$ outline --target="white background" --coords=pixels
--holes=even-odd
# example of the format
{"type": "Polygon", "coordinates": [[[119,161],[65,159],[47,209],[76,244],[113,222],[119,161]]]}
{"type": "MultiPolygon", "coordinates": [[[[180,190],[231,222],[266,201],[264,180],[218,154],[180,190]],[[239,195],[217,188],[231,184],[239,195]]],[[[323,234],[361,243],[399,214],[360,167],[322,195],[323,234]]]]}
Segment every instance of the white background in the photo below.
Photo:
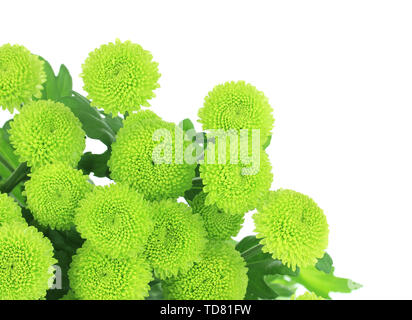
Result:
{"type": "MultiPolygon", "coordinates": [[[[162,74],[156,98],[152,100],[152,109],[167,120],[177,122],[187,117],[195,121],[204,97],[216,84],[231,80],[246,80],[268,95],[276,120],[272,143],[268,150],[274,169],[274,188],[291,188],[309,195],[325,210],[331,229],[329,251],[334,259],[337,275],[351,278],[365,286],[350,295],[333,295],[340,299],[412,298],[411,292],[412,188],[412,6],[410,1],[239,1],[73,1],[1,1],[0,45],[8,42],[23,44],[33,52],[44,56],[56,68],[64,62],[73,75],[75,89],[82,93],[81,64],[92,49],[117,38],[136,42],[152,52],[162,74]]],[[[3,110],[0,114],[0,125],[11,116],[3,110]]],[[[100,146],[90,142],[87,148],[98,152],[100,146]]],[[[249,222],[244,233],[250,233],[254,227],[249,222]]]]}

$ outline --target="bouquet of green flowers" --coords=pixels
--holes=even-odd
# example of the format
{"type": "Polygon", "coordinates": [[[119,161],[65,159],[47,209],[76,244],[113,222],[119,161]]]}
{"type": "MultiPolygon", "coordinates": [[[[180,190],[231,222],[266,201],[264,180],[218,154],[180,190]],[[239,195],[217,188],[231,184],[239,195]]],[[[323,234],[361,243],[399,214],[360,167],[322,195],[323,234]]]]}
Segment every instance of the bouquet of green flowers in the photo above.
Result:
{"type": "Polygon", "coordinates": [[[82,77],[87,98],[72,89],[72,78],[64,64],[56,75],[48,62],[19,45],[6,44],[0,47],[0,107],[16,113],[0,130],[0,299],[64,299],[68,300],[111,299],[219,299],[294,299],[299,300],[330,299],[329,292],[349,292],[360,287],[348,279],[336,277],[331,257],[326,253],[329,230],[324,211],[308,196],[292,190],[282,189],[270,191],[273,178],[271,165],[266,150],[270,143],[274,120],[268,98],[253,86],[242,81],[222,83],[208,93],[198,114],[204,132],[197,132],[192,122],[187,118],[177,125],[163,120],[158,114],[140,107],[149,107],[160,77],[157,64],[150,53],[137,44],[117,40],[91,52],[83,65],[82,77]],[[247,236],[239,242],[233,240],[243,226],[245,213],[257,209],[254,218],[256,236],[247,236]],[[86,137],[99,140],[108,147],[102,154],[84,152],[86,137]],[[95,186],[89,176],[111,178],[113,183],[106,186],[95,186]],[[297,288],[306,288],[306,293],[296,297],[297,288]]]}

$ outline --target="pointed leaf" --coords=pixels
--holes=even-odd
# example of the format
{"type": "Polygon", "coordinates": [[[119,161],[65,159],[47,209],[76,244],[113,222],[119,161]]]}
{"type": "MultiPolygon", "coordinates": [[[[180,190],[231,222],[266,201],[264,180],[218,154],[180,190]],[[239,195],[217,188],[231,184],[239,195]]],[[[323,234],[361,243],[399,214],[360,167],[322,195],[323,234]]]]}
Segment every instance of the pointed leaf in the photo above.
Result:
{"type": "Polygon", "coordinates": [[[59,97],[71,96],[72,94],[72,78],[68,70],[65,65],[61,64],[59,72],[57,78],[57,87],[59,95],[59,97]]]}
{"type": "Polygon", "coordinates": [[[47,99],[54,100],[58,100],[59,96],[56,77],[52,68],[48,61],[41,57],[40,57],[44,62],[44,70],[46,74],[46,81],[43,85],[42,99],[47,100],[47,99]]]}
{"type": "Polygon", "coordinates": [[[185,119],[179,123],[179,127],[182,128],[183,131],[188,131],[194,129],[194,126],[191,120],[187,118],[188,119],[185,119]]]}
{"type": "Polygon", "coordinates": [[[82,99],[76,96],[71,97],[67,96],[58,100],[71,109],[75,116],[79,118],[85,131],[87,136],[91,138],[101,140],[105,145],[109,146],[114,142],[115,134],[112,129],[104,120],[99,112],[96,108],[91,107],[87,100],[82,99]]]}
{"type": "Polygon", "coordinates": [[[272,137],[272,135],[269,135],[266,141],[263,146],[264,151],[269,145],[270,145],[272,137]]]}
{"type": "Polygon", "coordinates": [[[322,271],[317,270],[315,267],[309,267],[305,268],[301,268],[299,276],[293,278],[296,282],[301,284],[308,290],[315,293],[320,296],[326,299],[330,299],[329,292],[335,292],[348,293],[354,290],[358,289],[362,287],[360,284],[356,283],[349,279],[341,278],[334,276],[332,272],[328,274],[322,271]]]}
{"type": "Polygon", "coordinates": [[[273,257],[268,253],[264,253],[258,239],[254,236],[248,236],[243,239],[237,244],[236,248],[241,254],[244,259],[245,259],[248,272],[249,281],[247,290],[246,299],[275,299],[278,295],[268,284],[265,278],[269,275],[281,275],[296,276],[300,270],[294,271],[281,263],[281,261],[273,259],[273,257]]]}

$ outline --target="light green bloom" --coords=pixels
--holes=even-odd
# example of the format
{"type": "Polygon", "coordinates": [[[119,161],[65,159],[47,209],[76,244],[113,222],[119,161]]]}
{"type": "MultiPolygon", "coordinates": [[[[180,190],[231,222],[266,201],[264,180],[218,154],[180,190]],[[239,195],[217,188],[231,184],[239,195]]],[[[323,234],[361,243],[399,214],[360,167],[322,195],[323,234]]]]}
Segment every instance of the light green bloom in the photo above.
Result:
{"type": "Polygon", "coordinates": [[[266,139],[270,134],[273,127],[274,119],[272,113],[273,110],[264,94],[256,89],[255,87],[242,81],[236,82],[231,81],[215,86],[205,99],[203,108],[199,109],[199,122],[202,123],[204,130],[215,129],[221,129],[228,130],[233,129],[237,130],[242,129],[259,129],[261,134],[261,144],[265,143],[266,139]]]}
{"type": "Polygon", "coordinates": [[[103,108],[106,113],[124,113],[128,111],[140,110],[140,106],[150,106],[148,100],[155,97],[154,90],[159,87],[158,82],[160,75],[158,72],[158,64],[152,61],[153,58],[150,52],[145,50],[139,45],[129,41],[123,42],[117,39],[114,43],[105,44],[91,52],[83,65],[83,72],[81,75],[84,82],[84,90],[88,93],[88,97],[92,102],[92,106],[103,108]]]}
{"type": "Polygon", "coordinates": [[[45,237],[33,227],[28,227],[25,223],[17,222],[3,224],[0,228],[0,300],[37,300],[45,297],[46,291],[49,287],[49,281],[53,275],[53,266],[56,261],[53,257],[53,247],[49,240],[45,237]]]}
{"type": "Polygon", "coordinates": [[[29,166],[36,168],[46,164],[59,161],[64,162],[72,166],[76,166],[82,155],[85,145],[85,133],[82,129],[80,121],[74,115],[68,107],[61,103],[55,102],[48,100],[41,100],[24,105],[20,114],[16,115],[10,125],[10,141],[16,150],[21,162],[27,162],[29,166]]]}
{"type": "Polygon", "coordinates": [[[215,149],[215,155],[219,155],[219,140],[214,143],[208,143],[208,149],[205,155],[204,163],[200,165],[200,176],[205,186],[202,190],[207,194],[205,202],[206,205],[215,205],[220,209],[227,213],[234,214],[243,214],[251,210],[255,209],[270,188],[273,178],[271,171],[271,165],[266,152],[260,149],[254,154],[250,154],[252,163],[248,164],[241,161],[241,153],[247,151],[239,149],[238,163],[233,163],[230,157],[230,143],[227,143],[226,161],[219,162],[218,156],[214,161],[210,161],[210,150],[215,149]]]}
{"type": "Polygon", "coordinates": [[[208,234],[208,238],[214,240],[228,240],[232,237],[236,236],[240,230],[244,221],[243,214],[232,214],[226,213],[221,210],[215,205],[205,205],[205,200],[207,195],[203,192],[197,194],[191,203],[192,208],[194,213],[198,213],[202,218],[204,226],[208,234]]]}
{"type": "Polygon", "coordinates": [[[203,259],[197,263],[186,273],[165,282],[165,290],[166,298],[170,299],[185,300],[241,300],[245,297],[248,281],[247,273],[248,269],[245,266],[245,262],[238,251],[229,243],[220,241],[210,241],[206,249],[203,254],[203,259]]]}
{"type": "Polygon", "coordinates": [[[192,209],[185,204],[177,202],[173,200],[163,200],[158,203],[153,203],[154,209],[154,221],[155,225],[152,233],[149,237],[145,252],[148,261],[153,268],[156,276],[161,279],[165,279],[186,272],[193,264],[201,259],[201,254],[205,247],[206,243],[206,232],[204,229],[201,218],[198,214],[192,214],[192,209]]]}
{"type": "Polygon", "coordinates": [[[82,237],[90,242],[95,247],[102,252],[116,257],[141,253],[153,228],[152,218],[151,220],[152,208],[148,202],[144,200],[142,195],[137,193],[125,185],[119,185],[112,184],[104,187],[99,186],[95,187],[92,192],[88,193],[84,199],[80,201],[75,218],[75,224],[82,237]]]}
{"type": "Polygon", "coordinates": [[[69,230],[74,224],[75,211],[79,204],[79,201],[85,197],[86,193],[92,190],[92,186],[88,181],[88,176],[84,175],[81,171],[74,169],[68,165],[57,162],[52,164],[46,165],[40,168],[30,175],[31,179],[25,183],[25,187],[27,198],[27,204],[32,213],[34,218],[42,225],[52,229],[65,230],[69,230]]]}
{"type": "Polygon", "coordinates": [[[23,46],[6,44],[0,47],[0,106],[4,109],[8,109],[11,113],[15,109],[20,109],[21,105],[32,101],[32,97],[41,98],[42,85],[46,80],[46,75],[43,68],[44,62],[37,56],[32,54],[23,46]]]}
{"type": "Polygon", "coordinates": [[[278,191],[270,191],[266,199],[253,217],[255,222],[257,237],[262,239],[261,242],[264,245],[262,250],[271,253],[275,259],[279,259],[286,265],[295,270],[297,265],[299,267],[304,267],[315,264],[319,258],[323,256],[328,244],[328,236],[329,232],[326,217],[323,212],[312,199],[307,196],[292,190],[279,189],[278,191]]]}
{"type": "Polygon", "coordinates": [[[6,223],[17,221],[24,222],[26,221],[23,219],[21,210],[17,203],[10,197],[6,194],[4,194],[0,193],[0,226],[6,223]]]}
{"type": "MultiPolygon", "coordinates": [[[[156,115],[147,112],[130,115],[124,122],[124,127],[119,130],[116,140],[112,147],[112,154],[108,163],[111,173],[112,179],[119,183],[125,183],[144,195],[147,200],[157,200],[169,198],[177,198],[183,195],[185,191],[191,188],[192,184],[192,180],[195,175],[196,164],[188,164],[182,160],[180,164],[176,159],[176,139],[175,132],[181,130],[176,125],[159,119],[156,115]],[[156,132],[166,132],[171,140],[156,141],[153,137],[156,132]],[[163,143],[165,144],[164,151],[161,155],[156,155],[155,150],[160,149],[163,143]],[[165,161],[159,157],[164,157],[165,161]]],[[[185,147],[189,142],[184,142],[185,147]]]]}
{"type": "Polygon", "coordinates": [[[152,274],[149,265],[143,260],[135,256],[124,256],[115,258],[109,255],[100,252],[93,247],[86,241],[82,248],[78,249],[77,253],[73,258],[69,271],[69,275],[70,285],[73,291],[75,297],[81,300],[142,300],[147,296],[150,288],[149,283],[152,279],[152,274]]]}

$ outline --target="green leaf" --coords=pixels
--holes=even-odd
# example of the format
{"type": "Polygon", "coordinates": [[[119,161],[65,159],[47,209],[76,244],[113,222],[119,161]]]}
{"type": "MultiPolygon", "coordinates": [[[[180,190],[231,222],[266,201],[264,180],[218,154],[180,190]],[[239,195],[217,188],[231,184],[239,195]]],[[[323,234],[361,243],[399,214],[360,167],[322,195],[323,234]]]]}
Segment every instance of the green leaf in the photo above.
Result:
{"type": "Polygon", "coordinates": [[[360,284],[356,283],[349,279],[334,276],[333,272],[328,274],[313,267],[308,267],[306,268],[301,268],[300,272],[298,276],[293,278],[293,280],[302,285],[309,291],[313,292],[318,295],[326,299],[330,299],[329,292],[334,292],[349,293],[354,290],[358,289],[362,287],[360,284]]]}
{"type": "Polygon", "coordinates": [[[14,150],[10,143],[8,129],[9,131],[10,125],[10,121],[8,121],[4,124],[3,128],[0,128],[0,153],[10,166],[10,169],[13,168],[13,170],[18,167],[19,163],[20,163],[18,157],[15,155],[14,150]]]}
{"type": "Polygon", "coordinates": [[[315,266],[318,270],[322,271],[328,274],[332,272],[333,270],[333,261],[329,254],[325,252],[324,256],[320,259],[318,261],[316,265],[315,266]]]}
{"type": "Polygon", "coordinates": [[[254,236],[248,236],[243,239],[237,244],[236,248],[245,260],[248,271],[249,282],[245,299],[249,300],[254,299],[275,299],[280,295],[274,290],[273,286],[268,285],[266,278],[270,275],[279,275],[296,276],[300,270],[294,271],[282,264],[282,262],[274,259],[269,253],[264,253],[258,239],[254,236]]]}
{"type": "Polygon", "coordinates": [[[69,96],[73,95],[72,94],[72,78],[68,70],[65,65],[62,64],[60,67],[59,73],[58,73],[56,81],[57,81],[57,86],[58,92],[60,97],[69,96]]]}
{"type": "Polygon", "coordinates": [[[104,117],[104,121],[108,124],[115,134],[123,127],[123,122],[122,118],[115,116],[117,117],[113,117],[112,114],[106,115],[104,112],[100,111],[101,115],[104,117]]]}
{"type": "Polygon", "coordinates": [[[82,126],[85,131],[87,136],[93,139],[97,139],[103,142],[105,145],[110,146],[115,139],[115,134],[111,127],[107,123],[102,117],[100,113],[96,108],[92,107],[87,99],[76,96],[67,96],[59,99],[59,101],[69,107],[76,117],[78,117],[82,124],[82,126]]]}
{"type": "Polygon", "coordinates": [[[156,280],[149,284],[151,288],[149,292],[149,296],[144,300],[163,300],[164,298],[162,286],[162,284],[160,281],[156,281],[156,280]]]}
{"type": "Polygon", "coordinates": [[[269,135],[266,141],[263,146],[264,151],[269,145],[270,145],[272,137],[272,135],[269,135]]]}
{"type": "Polygon", "coordinates": [[[242,253],[259,244],[260,241],[254,236],[247,236],[241,240],[236,246],[236,250],[237,250],[242,253]]]}
{"type": "Polygon", "coordinates": [[[96,177],[109,177],[109,169],[107,163],[110,158],[110,154],[112,153],[108,150],[101,154],[93,154],[89,152],[85,153],[82,157],[78,165],[78,169],[82,170],[84,174],[90,174],[92,171],[96,177]]]}
{"type": "Polygon", "coordinates": [[[195,177],[192,181],[192,188],[186,191],[185,192],[184,197],[185,199],[189,204],[192,200],[193,202],[194,197],[202,191],[204,186],[201,178],[197,177],[195,177]]]}
{"type": "Polygon", "coordinates": [[[287,280],[284,276],[280,275],[269,275],[267,276],[266,276],[265,280],[268,286],[278,295],[278,299],[281,297],[288,298],[293,295],[296,291],[298,286],[295,282],[287,280]]]}
{"type": "Polygon", "coordinates": [[[194,126],[191,120],[187,118],[188,119],[185,119],[179,123],[179,127],[184,131],[194,130],[194,126]]]}
{"type": "MultiPolygon", "coordinates": [[[[15,155],[14,150],[10,143],[8,130],[10,126],[10,121],[7,121],[1,129],[0,127],[0,183],[3,183],[14,171],[20,164],[17,156],[15,155]]],[[[23,183],[20,183],[9,193],[21,206],[25,206],[25,198],[22,193],[23,187],[23,183]]]]}
{"type": "Polygon", "coordinates": [[[42,97],[40,98],[43,100],[47,100],[49,99],[55,101],[63,97],[72,95],[72,78],[68,70],[65,65],[61,65],[59,71],[58,75],[56,76],[49,62],[40,56],[40,59],[44,61],[44,68],[46,75],[46,81],[43,85],[42,97]]]}
{"type": "Polygon", "coordinates": [[[60,97],[58,89],[57,80],[53,70],[49,62],[43,58],[41,56],[40,59],[44,61],[44,70],[46,74],[46,81],[43,85],[43,90],[41,99],[45,100],[49,99],[52,100],[56,100],[60,97]]]}

